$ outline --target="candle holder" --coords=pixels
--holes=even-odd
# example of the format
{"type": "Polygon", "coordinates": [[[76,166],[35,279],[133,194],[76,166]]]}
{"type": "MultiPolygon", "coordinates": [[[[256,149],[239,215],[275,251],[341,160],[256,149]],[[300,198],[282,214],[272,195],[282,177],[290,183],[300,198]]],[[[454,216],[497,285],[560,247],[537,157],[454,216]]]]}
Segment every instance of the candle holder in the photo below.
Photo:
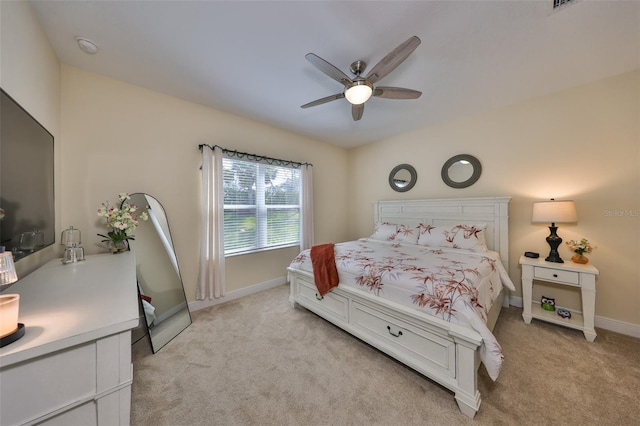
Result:
{"type": "MultiPolygon", "coordinates": [[[[25,331],[24,324],[18,323],[20,294],[4,294],[0,296],[0,347],[3,347],[18,340],[25,335],[25,331]]],[[[18,280],[13,257],[11,252],[6,252],[4,247],[0,245],[0,288],[10,286],[18,280]]]]}

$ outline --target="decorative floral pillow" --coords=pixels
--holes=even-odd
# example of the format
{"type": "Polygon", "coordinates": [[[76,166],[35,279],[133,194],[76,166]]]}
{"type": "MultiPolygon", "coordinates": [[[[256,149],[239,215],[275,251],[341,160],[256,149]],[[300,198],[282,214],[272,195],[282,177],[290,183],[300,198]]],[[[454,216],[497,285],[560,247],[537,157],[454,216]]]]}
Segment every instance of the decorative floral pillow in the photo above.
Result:
{"type": "Polygon", "coordinates": [[[464,249],[478,251],[486,251],[485,234],[486,224],[443,226],[434,226],[421,224],[417,226],[418,232],[418,244],[426,246],[464,249]]]}
{"type": "Polygon", "coordinates": [[[380,222],[376,224],[373,234],[369,237],[372,239],[384,241],[392,241],[400,243],[406,243],[417,244],[418,238],[418,228],[411,228],[404,225],[392,224],[385,222],[380,222]]]}

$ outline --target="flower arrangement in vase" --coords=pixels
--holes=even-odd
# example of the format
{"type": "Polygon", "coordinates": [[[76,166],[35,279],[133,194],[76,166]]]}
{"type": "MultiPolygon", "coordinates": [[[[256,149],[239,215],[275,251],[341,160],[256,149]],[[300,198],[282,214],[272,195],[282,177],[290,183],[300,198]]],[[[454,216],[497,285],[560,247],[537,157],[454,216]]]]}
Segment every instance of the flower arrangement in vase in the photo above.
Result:
{"type": "Polygon", "coordinates": [[[580,241],[572,240],[566,243],[575,254],[571,258],[574,263],[584,264],[588,263],[589,259],[583,254],[587,253],[591,253],[594,247],[591,246],[589,242],[586,238],[582,238],[580,241]]]}
{"type": "Polygon", "coordinates": [[[128,240],[136,240],[132,234],[139,224],[139,220],[147,221],[148,217],[147,212],[143,212],[137,216],[133,214],[138,210],[137,206],[128,202],[130,198],[129,193],[120,193],[118,196],[120,207],[110,207],[108,203],[103,203],[98,210],[98,216],[106,218],[107,226],[110,229],[107,235],[101,234],[96,234],[104,238],[102,242],[107,243],[109,250],[113,253],[125,252],[128,248],[128,240]]]}

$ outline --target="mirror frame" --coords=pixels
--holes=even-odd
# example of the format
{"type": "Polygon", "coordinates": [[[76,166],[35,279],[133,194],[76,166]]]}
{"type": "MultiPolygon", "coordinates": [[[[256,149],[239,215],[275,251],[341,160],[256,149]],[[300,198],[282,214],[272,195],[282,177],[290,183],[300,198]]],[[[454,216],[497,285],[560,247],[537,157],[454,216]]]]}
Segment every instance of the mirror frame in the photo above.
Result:
{"type": "Polygon", "coordinates": [[[470,186],[477,182],[481,175],[482,169],[480,161],[474,156],[467,154],[460,154],[452,157],[444,163],[441,172],[441,177],[445,184],[453,188],[465,188],[470,186]],[[467,161],[473,166],[473,172],[470,178],[461,182],[453,181],[449,176],[448,172],[450,167],[457,162],[462,160],[467,161]]]}
{"type": "Polygon", "coordinates": [[[408,164],[400,164],[392,169],[389,175],[389,184],[394,191],[400,192],[404,192],[408,191],[414,187],[416,183],[417,179],[417,173],[414,167],[408,164]],[[402,170],[407,170],[410,174],[410,179],[407,185],[403,187],[398,186],[395,182],[394,177],[398,171],[402,170]]]}

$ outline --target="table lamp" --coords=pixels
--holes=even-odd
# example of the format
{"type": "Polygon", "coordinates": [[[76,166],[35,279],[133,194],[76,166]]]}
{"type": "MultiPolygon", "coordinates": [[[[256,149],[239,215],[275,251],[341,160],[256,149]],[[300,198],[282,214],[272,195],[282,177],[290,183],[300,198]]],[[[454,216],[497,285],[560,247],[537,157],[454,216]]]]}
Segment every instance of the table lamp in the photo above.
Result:
{"type": "MultiPolygon", "coordinates": [[[[24,334],[24,324],[18,323],[19,301],[19,294],[0,294],[0,347],[3,347],[21,338],[24,334]]],[[[11,252],[6,252],[4,247],[0,245],[0,288],[11,285],[18,280],[11,252]]]]}
{"type": "Polygon", "coordinates": [[[549,255],[544,259],[549,262],[564,263],[557,250],[562,241],[556,232],[557,230],[556,223],[572,223],[577,222],[577,214],[574,201],[570,200],[558,200],[552,199],[548,201],[533,202],[532,223],[551,223],[551,226],[549,226],[550,234],[546,239],[551,249],[549,255]]]}

